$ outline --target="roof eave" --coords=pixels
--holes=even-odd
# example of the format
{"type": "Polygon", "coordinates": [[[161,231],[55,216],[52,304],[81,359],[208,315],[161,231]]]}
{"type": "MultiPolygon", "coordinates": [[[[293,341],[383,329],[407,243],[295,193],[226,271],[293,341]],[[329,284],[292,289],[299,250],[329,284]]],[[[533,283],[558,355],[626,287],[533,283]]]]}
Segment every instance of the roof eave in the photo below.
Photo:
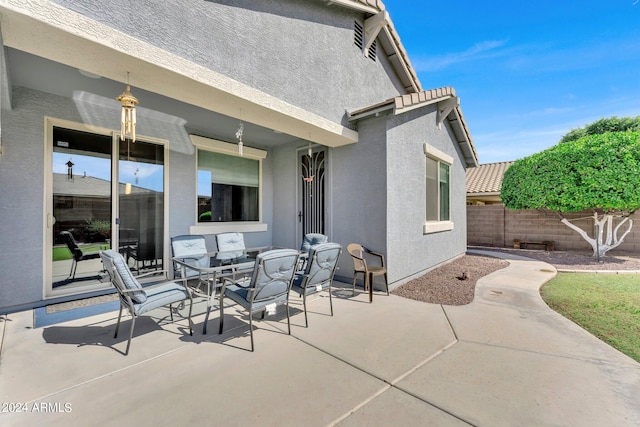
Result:
{"type": "Polygon", "coordinates": [[[422,88],[421,84],[404,47],[383,2],[379,0],[330,0],[330,4],[335,4],[372,15],[380,15],[380,20],[385,24],[378,34],[384,51],[388,59],[394,68],[407,93],[421,92],[422,88]]]}
{"type": "Polygon", "coordinates": [[[454,108],[447,118],[454,132],[458,144],[464,156],[467,167],[478,167],[478,155],[474,145],[466,122],[459,106],[454,108]]]}

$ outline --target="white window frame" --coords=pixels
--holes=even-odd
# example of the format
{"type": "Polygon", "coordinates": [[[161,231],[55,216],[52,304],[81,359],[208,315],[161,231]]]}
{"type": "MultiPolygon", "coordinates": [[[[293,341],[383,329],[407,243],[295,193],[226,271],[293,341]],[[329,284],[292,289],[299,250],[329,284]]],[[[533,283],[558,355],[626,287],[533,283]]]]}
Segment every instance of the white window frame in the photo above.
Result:
{"type": "MultiPolygon", "coordinates": [[[[259,198],[258,202],[259,214],[259,221],[240,221],[217,223],[206,223],[198,222],[197,211],[194,220],[195,225],[190,227],[190,234],[215,234],[227,232],[262,232],[267,231],[267,224],[262,222],[263,216],[263,166],[262,161],[267,155],[267,151],[249,147],[243,147],[243,153],[242,157],[250,159],[258,160],[259,166],[259,198]]],[[[198,177],[197,150],[204,150],[222,154],[240,157],[238,145],[195,135],[190,135],[192,141],[196,149],[196,166],[195,168],[196,180],[195,198],[197,204],[197,187],[198,177]]]]}
{"type": "MultiPolygon", "coordinates": [[[[438,207],[438,212],[440,212],[440,191],[439,187],[440,179],[440,164],[443,163],[449,166],[449,207],[450,219],[452,214],[451,193],[451,176],[453,161],[453,157],[430,145],[425,143],[424,146],[424,150],[425,156],[437,162],[437,173],[438,193],[436,202],[438,207]]],[[[425,222],[423,228],[423,234],[427,234],[453,230],[455,225],[451,219],[442,221],[440,220],[435,221],[431,220],[427,220],[426,215],[427,206],[425,204],[425,222]]],[[[426,187],[426,178],[425,181],[425,185],[426,203],[430,203],[429,196],[426,187]]]]}

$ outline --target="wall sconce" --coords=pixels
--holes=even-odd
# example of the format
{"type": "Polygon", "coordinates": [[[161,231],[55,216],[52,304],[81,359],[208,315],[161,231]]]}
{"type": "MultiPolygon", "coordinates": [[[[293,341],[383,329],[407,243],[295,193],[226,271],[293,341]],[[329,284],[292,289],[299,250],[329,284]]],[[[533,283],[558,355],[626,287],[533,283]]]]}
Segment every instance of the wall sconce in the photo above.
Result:
{"type": "Polygon", "coordinates": [[[129,140],[134,143],[135,141],[136,112],[135,107],[138,103],[138,100],[132,94],[130,90],[129,79],[129,72],[127,72],[127,85],[125,91],[115,99],[121,102],[121,133],[120,138],[122,141],[129,140]]]}

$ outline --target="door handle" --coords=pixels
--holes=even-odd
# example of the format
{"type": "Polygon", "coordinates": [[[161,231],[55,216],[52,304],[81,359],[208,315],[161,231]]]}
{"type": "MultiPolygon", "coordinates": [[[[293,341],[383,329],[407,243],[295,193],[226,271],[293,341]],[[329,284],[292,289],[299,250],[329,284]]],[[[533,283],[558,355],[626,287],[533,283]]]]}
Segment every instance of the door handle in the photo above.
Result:
{"type": "Polygon", "coordinates": [[[303,216],[301,211],[299,211],[298,218],[299,218],[299,222],[302,223],[302,218],[303,216]]]}

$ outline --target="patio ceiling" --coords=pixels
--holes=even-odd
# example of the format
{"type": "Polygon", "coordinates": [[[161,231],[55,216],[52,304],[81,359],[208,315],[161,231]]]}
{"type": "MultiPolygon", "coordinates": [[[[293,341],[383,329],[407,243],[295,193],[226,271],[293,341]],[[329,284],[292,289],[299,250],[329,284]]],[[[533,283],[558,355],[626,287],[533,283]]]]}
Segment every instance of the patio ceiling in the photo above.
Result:
{"type": "Polygon", "coordinates": [[[135,70],[131,77],[132,90],[146,111],[186,120],[189,131],[230,142],[234,141],[240,115],[245,123],[245,139],[248,145],[266,148],[302,139],[332,147],[358,142],[357,132],[234,80],[112,29],[52,3],[2,0],[0,6],[2,38],[7,50],[6,56],[11,78],[10,84],[27,87],[74,99],[81,92],[95,100],[112,100],[123,90],[128,71],[135,70]],[[97,80],[80,74],[79,70],[100,76],[97,80]],[[257,144],[251,144],[251,134],[259,135],[257,144]]]}

